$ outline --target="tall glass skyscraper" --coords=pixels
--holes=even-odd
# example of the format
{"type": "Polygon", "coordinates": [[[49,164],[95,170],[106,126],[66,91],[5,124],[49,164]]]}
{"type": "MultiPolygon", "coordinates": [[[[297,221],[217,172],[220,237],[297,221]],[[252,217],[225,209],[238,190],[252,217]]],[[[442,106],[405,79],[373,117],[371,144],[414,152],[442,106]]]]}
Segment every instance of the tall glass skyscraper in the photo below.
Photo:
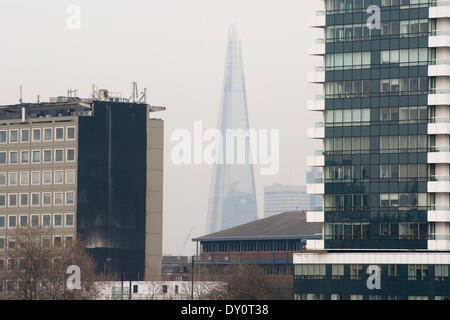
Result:
{"type": "Polygon", "coordinates": [[[230,28],[227,52],[224,81],[224,88],[218,126],[223,136],[223,151],[221,156],[222,162],[215,165],[212,179],[207,220],[207,232],[211,233],[216,232],[258,219],[253,167],[250,155],[250,137],[244,134],[249,131],[249,122],[241,46],[235,26],[230,28]],[[238,150],[238,139],[245,142],[245,161],[239,163],[238,159],[242,150],[238,150]],[[227,149],[227,144],[235,146],[227,149]]]}
{"type": "Polygon", "coordinates": [[[308,131],[309,138],[322,139],[324,149],[308,159],[310,165],[324,168],[324,180],[308,185],[309,193],[323,195],[324,210],[308,212],[308,222],[323,222],[323,239],[308,241],[307,248],[321,253],[295,254],[295,299],[423,299],[437,300],[448,299],[450,295],[449,269],[450,261],[450,38],[450,5],[449,1],[407,0],[325,0],[324,10],[316,13],[312,26],[324,29],[324,39],[318,40],[310,50],[312,54],[324,57],[323,65],[309,75],[309,81],[323,85],[324,95],[308,103],[308,109],[322,113],[325,120],[308,131]]]}

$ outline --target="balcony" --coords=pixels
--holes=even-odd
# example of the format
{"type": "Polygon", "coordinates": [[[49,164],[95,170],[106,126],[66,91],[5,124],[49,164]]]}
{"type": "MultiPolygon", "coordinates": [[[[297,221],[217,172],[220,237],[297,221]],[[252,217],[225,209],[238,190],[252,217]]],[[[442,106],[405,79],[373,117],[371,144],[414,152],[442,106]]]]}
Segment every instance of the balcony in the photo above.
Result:
{"type": "Polygon", "coordinates": [[[446,146],[434,146],[430,148],[430,152],[428,154],[428,163],[431,164],[443,164],[450,163],[450,147],[446,146]]]}
{"type": "Polygon", "coordinates": [[[312,223],[315,222],[320,223],[324,223],[324,212],[323,207],[317,207],[312,211],[307,211],[306,215],[306,219],[308,223],[312,223]]]}
{"type": "Polygon", "coordinates": [[[325,137],[325,132],[324,123],[322,122],[317,122],[315,126],[315,128],[308,128],[307,131],[307,138],[312,139],[324,139],[325,137]]]}
{"type": "Polygon", "coordinates": [[[325,40],[323,39],[317,39],[314,44],[309,46],[308,50],[308,54],[310,55],[319,56],[325,55],[325,40]]]}
{"type": "Polygon", "coordinates": [[[428,213],[428,222],[450,222],[450,205],[432,205],[429,210],[428,213]]]}
{"type": "Polygon", "coordinates": [[[428,67],[428,76],[433,76],[437,77],[442,76],[450,76],[450,60],[435,60],[431,62],[431,63],[428,67]]]}
{"type": "Polygon", "coordinates": [[[312,167],[324,167],[325,165],[325,159],[324,152],[321,150],[317,151],[316,151],[315,155],[307,157],[307,166],[312,167]]]}
{"type": "Polygon", "coordinates": [[[450,18],[450,1],[441,1],[437,2],[432,2],[429,9],[429,17],[430,19],[441,18],[450,18]]]}
{"type": "Polygon", "coordinates": [[[307,184],[307,194],[316,195],[323,195],[325,186],[323,178],[316,178],[313,184],[307,184]]]}
{"type": "Polygon", "coordinates": [[[433,32],[431,36],[429,38],[429,42],[428,46],[431,48],[436,47],[450,47],[450,31],[445,30],[447,31],[437,31],[433,32]]]}
{"type": "Polygon", "coordinates": [[[450,134],[450,118],[433,118],[428,125],[428,134],[431,135],[450,134]]]}
{"type": "Polygon", "coordinates": [[[428,95],[428,105],[450,105],[450,89],[433,89],[428,95]]]}
{"type": "Polygon", "coordinates": [[[316,11],[314,15],[310,18],[309,26],[311,27],[318,28],[324,28],[326,25],[326,18],[325,11],[316,11]]]}
{"type": "MultiPolygon", "coordinates": [[[[446,238],[446,240],[428,240],[428,250],[433,251],[446,251],[450,250],[450,240],[448,236],[442,236],[440,237],[446,238]]],[[[441,236],[436,236],[437,239],[439,239],[439,237],[441,236]]]]}
{"type": "Polygon", "coordinates": [[[309,72],[308,71],[307,79],[309,83],[317,83],[321,84],[325,83],[325,68],[323,67],[316,67],[315,71],[309,72]]]}
{"type": "Polygon", "coordinates": [[[325,109],[325,97],[322,95],[317,95],[314,100],[308,100],[307,105],[307,110],[310,111],[324,111],[325,109]]]}
{"type": "Polygon", "coordinates": [[[428,183],[428,190],[426,190],[430,193],[449,193],[450,191],[450,177],[448,176],[431,176],[428,183]]]}

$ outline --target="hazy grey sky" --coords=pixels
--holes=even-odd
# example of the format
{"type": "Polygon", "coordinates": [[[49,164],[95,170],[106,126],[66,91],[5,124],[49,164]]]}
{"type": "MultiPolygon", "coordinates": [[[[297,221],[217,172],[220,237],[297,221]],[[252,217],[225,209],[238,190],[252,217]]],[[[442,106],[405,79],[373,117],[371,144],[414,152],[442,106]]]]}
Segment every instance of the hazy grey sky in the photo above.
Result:
{"type": "Polygon", "coordinates": [[[18,103],[19,85],[23,85],[25,102],[35,101],[38,93],[43,101],[52,96],[65,95],[68,88],[77,88],[80,97],[88,97],[92,83],[128,97],[131,93],[131,81],[137,81],[140,86],[148,88],[151,104],[167,106],[167,111],[157,115],[166,121],[164,208],[164,254],[193,254],[194,246],[190,239],[182,252],[183,245],[193,227],[191,238],[204,234],[212,168],[206,165],[192,166],[176,166],[171,163],[170,154],[174,144],[170,139],[172,131],[179,128],[193,129],[194,121],[201,120],[206,128],[216,127],[221,96],[228,26],[236,21],[243,46],[244,66],[246,74],[250,126],[257,129],[280,129],[280,175],[261,177],[257,166],[255,172],[259,211],[263,215],[263,187],[275,183],[305,184],[306,156],[312,153],[317,143],[306,139],[306,128],[313,126],[318,115],[306,111],[306,101],[321,91],[319,85],[306,84],[306,74],[321,60],[307,55],[307,48],[321,32],[307,27],[312,12],[323,1],[292,0],[38,0],[0,0],[0,104],[18,103]],[[68,16],[66,10],[71,4],[81,7],[81,30],[68,30],[66,23],[68,16]]]}

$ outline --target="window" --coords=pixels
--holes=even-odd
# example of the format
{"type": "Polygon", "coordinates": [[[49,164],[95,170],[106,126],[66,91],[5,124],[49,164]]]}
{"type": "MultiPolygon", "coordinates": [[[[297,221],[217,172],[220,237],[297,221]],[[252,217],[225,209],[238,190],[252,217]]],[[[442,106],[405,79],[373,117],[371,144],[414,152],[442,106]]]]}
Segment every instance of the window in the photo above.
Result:
{"type": "Polygon", "coordinates": [[[21,215],[20,218],[20,227],[27,227],[28,225],[28,216],[26,215],[21,215]]]}
{"type": "Polygon", "coordinates": [[[0,187],[5,187],[7,184],[7,174],[5,173],[0,173],[0,187]]]}
{"type": "Polygon", "coordinates": [[[75,127],[67,127],[67,140],[74,140],[75,138],[75,127]]]}
{"type": "Polygon", "coordinates": [[[70,247],[73,246],[73,237],[71,236],[66,236],[65,239],[65,243],[66,247],[70,247]]]}
{"type": "Polygon", "coordinates": [[[55,152],[55,162],[62,162],[64,161],[63,156],[63,150],[61,149],[56,149],[55,152]]]}
{"type": "Polygon", "coordinates": [[[363,265],[357,264],[355,265],[350,265],[350,279],[353,280],[362,280],[363,274],[363,265]]]}
{"type": "Polygon", "coordinates": [[[6,194],[0,194],[0,207],[4,208],[5,206],[6,208],[6,194]]]}
{"type": "Polygon", "coordinates": [[[69,213],[65,215],[65,226],[68,227],[73,227],[74,225],[74,215],[71,213],[69,213]]]}
{"type": "Polygon", "coordinates": [[[62,227],[62,214],[55,214],[54,217],[54,227],[62,227]]]}
{"type": "Polygon", "coordinates": [[[33,171],[31,174],[31,184],[34,185],[40,185],[40,181],[41,173],[40,171],[33,171]]]}
{"type": "Polygon", "coordinates": [[[21,141],[22,143],[29,142],[30,140],[30,133],[29,129],[22,129],[21,132],[21,141]]]}
{"type": "Polygon", "coordinates": [[[7,141],[7,131],[3,130],[1,131],[0,132],[0,143],[5,144],[7,141]]]}
{"type": "Polygon", "coordinates": [[[51,163],[52,161],[52,150],[50,149],[48,149],[43,151],[43,162],[46,163],[51,163]]]}
{"type": "Polygon", "coordinates": [[[332,278],[333,280],[337,280],[344,279],[344,265],[340,264],[333,264],[332,267],[332,278]]]}
{"type": "Polygon", "coordinates": [[[43,206],[51,206],[51,192],[43,192],[42,195],[43,202],[43,206]]]}
{"type": "Polygon", "coordinates": [[[29,172],[21,172],[20,175],[20,185],[24,186],[28,186],[29,184],[29,172]]]}
{"type": "Polygon", "coordinates": [[[301,279],[326,279],[326,265],[324,264],[302,264],[300,265],[296,265],[295,268],[295,276],[300,278],[301,279]]]}
{"type": "Polygon", "coordinates": [[[30,156],[29,151],[25,150],[23,151],[21,151],[21,162],[22,164],[26,164],[30,162],[30,156]]]}
{"type": "Polygon", "coordinates": [[[75,171],[73,170],[66,170],[66,184],[75,184],[75,171]]]}
{"type": "Polygon", "coordinates": [[[47,214],[43,214],[42,217],[42,226],[45,227],[50,227],[51,225],[51,215],[47,214]]]}
{"type": "Polygon", "coordinates": [[[0,216],[0,228],[5,228],[6,226],[6,217],[4,216],[0,216]]]}
{"type": "Polygon", "coordinates": [[[449,265],[435,265],[435,281],[448,281],[449,279],[449,265]]]}
{"type": "Polygon", "coordinates": [[[17,194],[9,194],[8,197],[8,206],[11,207],[17,207],[17,194]]]}
{"type": "Polygon", "coordinates": [[[41,129],[34,129],[32,130],[33,134],[32,136],[33,138],[33,142],[40,142],[41,140],[41,129]]]}
{"type": "Polygon", "coordinates": [[[58,141],[64,140],[64,128],[55,128],[55,140],[58,141]]]}
{"type": "Polygon", "coordinates": [[[6,151],[2,151],[1,153],[0,151],[0,165],[6,165],[7,163],[7,153],[6,151]]]}
{"type": "Polygon", "coordinates": [[[31,218],[31,226],[34,227],[39,227],[39,215],[32,215],[31,218]]]}
{"type": "Polygon", "coordinates": [[[31,196],[31,205],[34,206],[40,206],[40,193],[32,193],[31,196]]]}
{"type": "Polygon", "coordinates": [[[60,170],[55,170],[54,173],[54,184],[63,184],[64,182],[63,175],[64,171],[60,170]]]}
{"type": "Polygon", "coordinates": [[[426,280],[428,276],[428,265],[422,265],[418,264],[420,265],[408,265],[408,280],[426,280]]]}
{"type": "Polygon", "coordinates": [[[75,161],[75,149],[71,148],[72,149],[67,149],[66,152],[66,161],[75,161]]]}
{"type": "Polygon", "coordinates": [[[62,237],[60,236],[54,236],[54,246],[57,248],[61,248],[62,246],[62,237]]]}
{"type": "Polygon", "coordinates": [[[55,192],[54,195],[54,205],[57,206],[62,206],[63,204],[63,192],[55,192]]]}
{"type": "Polygon", "coordinates": [[[66,205],[73,205],[74,203],[74,192],[72,191],[68,192],[66,192],[66,205]]]}
{"type": "Polygon", "coordinates": [[[45,185],[52,184],[52,171],[44,171],[43,174],[43,184],[45,185]]]}
{"type": "Polygon", "coordinates": [[[44,128],[43,131],[44,132],[43,135],[43,140],[47,142],[50,141],[52,141],[52,128],[44,128]]]}
{"type": "Polygon", "coordinates": [[[17,226],[17,216],[13,215],[9,215],[11,216],[8,216],[8,228],[16,228],[17,226]]]}
{"type": "Polygon", "coordinates": [[[9,156],[9,163],[12,164],[17,164],[18,162],[18,151],[10,151],[9,156]]]}
{"type": "Polygon", "coordinates": [[[23,207],[28,207],[29,205],[29,194],[25,193],[21,193],[23,194],[20,194],[20,206],[23,207]]]}
{"type": "MultiPolygon", "coordinates": [[[[5,249],[5,239],[4,237],[0,237],[0,249],[5,249]]],[[[3,266],[4,261],[2,259],[0,262],[0,272],[3,271],[4,265],[3,266]]]]}
{"type": "Polygon", "coordinates": [[[16,129],[12,130],[10,130],[10,143],[17,143],[18,141],[18,130],[16,129]]]}
{"type": "Polygon", "coordinates": [[[40,163],[41,159],[41,151],[39,150],[33,150],[32,153],[32,162],[35,163],[40,163]]]}

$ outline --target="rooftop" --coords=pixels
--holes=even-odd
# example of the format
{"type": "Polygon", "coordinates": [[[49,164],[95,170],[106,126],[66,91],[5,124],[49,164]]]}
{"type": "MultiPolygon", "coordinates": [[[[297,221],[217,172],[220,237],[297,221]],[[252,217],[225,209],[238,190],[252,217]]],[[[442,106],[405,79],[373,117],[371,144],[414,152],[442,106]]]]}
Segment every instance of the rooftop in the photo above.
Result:
{"type": "Polygon", "coordinates": [[[232,228],[193,239],[193,241],[216,241],[239,240],[253,240],[276,239],[302,239],[321,238],[322,227],[322,223],[308,223],[306,220],[306,211],[294,211],[279,214],[238,226],[232,228]]]}

